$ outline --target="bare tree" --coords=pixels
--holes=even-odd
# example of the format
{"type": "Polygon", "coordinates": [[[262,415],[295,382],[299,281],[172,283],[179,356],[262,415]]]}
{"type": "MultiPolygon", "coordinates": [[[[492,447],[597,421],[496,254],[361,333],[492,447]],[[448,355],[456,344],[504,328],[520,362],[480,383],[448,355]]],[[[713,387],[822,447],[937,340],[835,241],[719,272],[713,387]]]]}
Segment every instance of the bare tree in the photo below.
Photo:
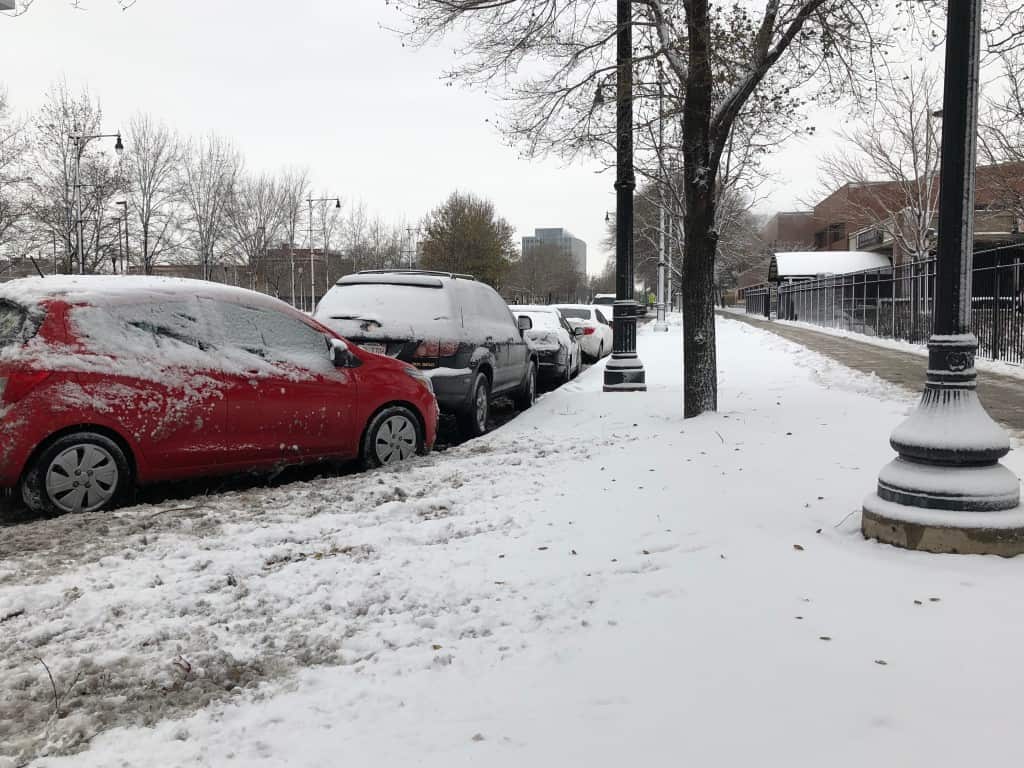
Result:
{"type": "MultiPolygon", "coordinates": [[[[766,111],[775,116],[769,125],[779,126],[778,116],[787,115],[791,123],[808,97],[827,94],[834,98],[857,89],[889,39],[876,23],[884,18],[884,9],[872,0],[764,0],[759,12],[752,2],[713,7],[708,0],[635,0],[636,65],[640,74],[639,136],[651,113],[651,88],[643,89],[660,63],[664,74],[668,114],[680,123],[683,188],[679,197],[685,225],[685,253],[683,261],[684,323],[684,415],[689,417],[717,408],[717,390],[713,284],[719,233],[716,228],[719,178],[729,141],[753,144],[762,130],[735,131],[766,111]]],[[[617,27],[608,2],[601,0],[530,0],[486,2],[479,0],[395,0],[405,19],[401,26],[407,42],[423,46],[459,26],[467,38],[459,62],[448,76],[504,90],[510,105],[510,119],[500,127],[530,154],[551,151],[570,156],[586,153],[608,156],[614,107],[601,93],[615,71],[614,48],[617,27]]]]}
{"type": "Polygon", "coordinates": [[[109,149],[98,140],[88,142],[81,148],[80,179],[75,178],[75,147],[69,136],[79,133],[89,135],[101,133],[102,109],[85,88],[74,94],[66,82],[60,81],[48,90],[44,104],[31,120],[31,140],[25,168],[32,180],[29,213],[38,240],[49,238],[60,240],[67,258],[63,269],[72,271],[71,255],[75,252],[77,210],[74,204],[76,183],[80,185],[82,193],[82,260],[88,272],[106,266],[107,258],[96,246],[105,241],[99,235],[104,226],[109,226],[114,211],[110,210],[114,198],[122,189],[121,173],[109,149]]]}
{"type": "Polygon", "coordinates": [[[344,240],[346,253],[352,264],[354,271],[358,271],[371,263],[371,249],[368,242],[368,216],[365,202],[361,200],[351,200],[344,223],[344,240]]]}
{"type": "Polygon", "coordinates": [[[849,196],[852,216],[891,236],[898,251],[917,261],[927,256],[935,240],[935,218],[938,206],[940,157],[940,136],[933,113],[941,102],[938,76],[926,69],[894,82],[883,83],[873,110],[860,127],[842,134],[853,150],[833,153],[823,158],[822,175],[827,188],[834,189],[848,183],[857,185],[856,193],[849,196]]]}
{"type": "Polygon", "coordinates": [[[26,180],[22,176],[26,147],[24,126],[21,121],[13,118],[10,111],[6,90],[0,87],[0,250],[7,243],[26,214],[27,208],[26,180]]]}
{"type": "MultiPolygon", "coordinates": [[[[27,12],[34,4],[35,0],[15,0],[15,8],[11,13],[6,15],[13,17],[19,16],[27,12]]],[[[122,11],[126,11],[136,4],[137,0],[116,0],[116,4],[122,11]]],[[[82,0],[69,0],[69,6],[75,10],[87,10],[82,4],[82,0]]]]}
{"type": "Polygon", "coordinates": [[[979,130],[979,156],[992,165],[984,177],[986,191],[992,198],[996,206],[1013,212],[1018,220],[1024,221],[1024,46],[1003,52],[998,57],[1003,76],[1000,82],[993,85],[981,116],[979,130]]]}
{"type": "Polygon", "coordinates": [[[985,4],[985,20],[983,28],[987,39],[988,49],[994,55],[1012,54],[1024,51],[1024,4],[1019,0],[988,0],[985,4]]]}
{"type": "Polygon", "coordinates": [[[289,169],[280,175],[278,186],[281,199],[282,213],[281,233],[289,255],[289,270],[290,294],[294,305],[298,287],[307,284],[297,276],[297,267],[300,274],[304,275],[304,265],[296,265],[294,249],[299,237],[299,231],[310,194],[309,174],[307,169],[289,169]]]}
{"type": "Polygon", "coordinates": [[[171,236],[175,231],[176,222],[175,209],[177,202],[176,174],[182,153],[179,141],[170,128],[145,114],[137,114],[131,120],[126,137],[127,149],[125,164],[125,172],[128,189],[128,203],[137,224],[130,232],[136,238],[136,252],[143,272],[148,275],[159,258],[172,245],[171,236]]]}
{"type": "Polygon", "coordinates": [[[180,163],[177,184],[179,197],[188,214],[185,225],[192,247],[201,263],[203,279],[209,279],[217,258],[217,249],[225,236],[228,226],[228,212],[235,183],[242,168],[241,156],[230,141],[212,134],[207,137],[189,142],[180,163]]]}
{"type": "Polygon", "coordinates": [[[257,175],[242,175],[235,183],[227,213],[227,220],[232,242],[241,254],[248,269],[251,289],[258,289],[258,278],[263,268],[263,259],[269,245],[279,234],[283,225],[284,213],[281,190],[275,177],[270,174],[265,173],[257,175]]]}

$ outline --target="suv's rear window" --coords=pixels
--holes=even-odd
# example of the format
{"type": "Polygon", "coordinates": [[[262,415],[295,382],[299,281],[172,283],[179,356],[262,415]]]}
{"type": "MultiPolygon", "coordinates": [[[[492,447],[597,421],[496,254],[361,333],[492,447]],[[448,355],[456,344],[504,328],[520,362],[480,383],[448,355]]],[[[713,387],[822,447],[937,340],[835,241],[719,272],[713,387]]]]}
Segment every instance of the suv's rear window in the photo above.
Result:
{"type": "Polygon", "coordinates": [[[28,320],[28,314],[25,308],[12,302],[0,300],[0,347],[23,342],[31,336],[34,330],[28,320]]]}
{"type": "Polygon", "coordinates": [[[527,315],[532,321],[534,330],[543,331],[557,331],[561,326],[556,314],[548,312],[517,312],[516,315],[527,315]]]}
{"type": "Polygon", "coordinates": [[[403,284],[340,283],[333,287],[318,304],[315,315],[316,319],[347,337],[391,339],[395,340],[421,338],[448,338],[462,326],[462,318],[457,309],[453,309],[449,293],[445,288],[403,284]]]}

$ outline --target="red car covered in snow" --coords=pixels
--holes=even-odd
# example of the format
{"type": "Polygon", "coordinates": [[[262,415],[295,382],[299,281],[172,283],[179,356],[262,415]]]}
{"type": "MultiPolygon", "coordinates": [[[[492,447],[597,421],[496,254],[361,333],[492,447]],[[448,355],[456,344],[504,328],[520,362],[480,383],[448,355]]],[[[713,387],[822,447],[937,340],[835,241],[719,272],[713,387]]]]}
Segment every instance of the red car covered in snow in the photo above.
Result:
{"type": "Polygon", "coordinates": [[[0,488],[18,488],[29,508],[50,513],[91,511],[113,506],[137,485],[193,477],[266,470],[313,461],[358,459],[369,468],[430,451],[436,435],[438,411],[430,380],[413,366],[362,350],[283,302],[255,292],[198,281],[152,277],[66,276],[15,280],[0,286],[0,488]]]}

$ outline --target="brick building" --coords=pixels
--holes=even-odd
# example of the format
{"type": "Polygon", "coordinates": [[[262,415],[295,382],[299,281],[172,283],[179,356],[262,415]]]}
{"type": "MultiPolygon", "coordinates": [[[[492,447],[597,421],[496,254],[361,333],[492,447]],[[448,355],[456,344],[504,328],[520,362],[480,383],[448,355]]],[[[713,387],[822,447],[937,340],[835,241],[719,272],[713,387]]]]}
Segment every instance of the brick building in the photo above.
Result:
{"type": "Polygon", "coordinates": [[[813,213],[808,211],[777,212],[767,221],[759,236],[769,250],[776,251],[807,250],[813,246],[816,226],[813,213]]]}

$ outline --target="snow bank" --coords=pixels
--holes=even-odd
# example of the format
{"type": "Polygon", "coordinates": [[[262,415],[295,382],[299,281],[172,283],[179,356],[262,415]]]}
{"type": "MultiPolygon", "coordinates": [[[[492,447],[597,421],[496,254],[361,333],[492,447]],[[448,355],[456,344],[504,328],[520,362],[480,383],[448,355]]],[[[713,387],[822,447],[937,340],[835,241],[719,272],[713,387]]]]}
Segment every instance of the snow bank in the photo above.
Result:
{"type": "MultiPolygon", "coordinates": [[[[904,552],[861,539],[857,512],[892,453],[887,438],[918,396],[862,375],[754,327],[719,320],[720,413],[681,420],[678,317],[669,334],[639,333],[639,353],[647,369],[648,393],[605,395],[599,364],[492,435],[394,469],[98,515],[71,516],[4,529],[0,544],[0,753],[12,764],[39,755],[83,752],[35,762],[52,768],[127,765],[463,766],[584,765],[814,766],[919,765],[1010,764],[1016,760],[1019,649],[1024,641],[1018,598],[1024,587],[1024,560],[904,552]],[[51,684],[37,657],[52,669],[65,717],[55,717],[51,684]]],[[[1007,460],[1018,473],[1024,468],[1015,452],[1007,460]]]]}

